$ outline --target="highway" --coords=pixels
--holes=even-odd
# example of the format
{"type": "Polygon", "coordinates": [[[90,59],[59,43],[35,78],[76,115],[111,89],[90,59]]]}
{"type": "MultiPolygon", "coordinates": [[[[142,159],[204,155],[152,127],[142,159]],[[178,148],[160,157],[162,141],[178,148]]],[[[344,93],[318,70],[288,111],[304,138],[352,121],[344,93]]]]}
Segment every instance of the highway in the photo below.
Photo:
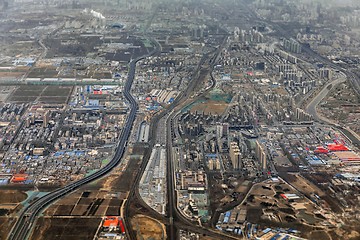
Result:
{"type": "MultiPolygon", "coordinates": [[[[177,194],[175,188],[175,172],[174,163],[172,157],[172,141],[173,131],[176,126],[174,126],[174,120],[180,112],[180,107],[182,107],[184,101],[179,101],[176,107],[177,111],[173,111],[170,116],[167,117],[166,125],[167,143],[167,179],[168,198],[167,213],[167,217],[170,219],[168,235],[168,239],[177,239],[176,227],[196,233],[198,233],[216,238],[217,239],[237,239],[224,233],[219,232],[199,226],[195,223],[184,217],[178,208],[177,203],[177,194]]],[[[212,69],[216,63],[220,55],[221,51],[226,43],[226,37],[223,42],[219,47],[210,61],[210,67],[206,67],[206,71],[210,73],[212,81],[212,85],[206,89],[204,93],[199,96],[204,95],[215,87],[216,83],[211,73],[212,69]]],[[[187,99],[193,91],[194,87],[190,87],[184,94],[182,100],[187,99]]],[[[198,71],[201,71],[201,65],[199,65],[198,71]]]]}
{"type": "MultiPolygon", "coordinates": [[[[359,80],[357,75],[352,72],[351,69],[348,69],[344,68],[338,64],[323,56],[316,52],[308,46],[306,44],[302,44],[302,51],[315,60],[316,60],[346,75],[347,78],[350,84],[353,88],[356,93],[360,96],[360,80],[359,80]]],[[[243,5],[253,19],[254,22],[258,22],[263,23],[263,24],[272,26],[272,28],[278,32],[279,36],[287,38],[292,37],[297,37],[289,35],[289,32],[283,29],[278,23],[270,21],[267,21],[259,17],[258,16],[247,4],[248,3],[244,3],[243,5]]]]}
{"type": "Polygon", "coordinates": [[[135,75],[136,63],[140,60],[151,55],[157,51],[155,48],[153,51],[146,55],[138,58],[131,61],[129,67],[128,79],[124,87],[124,95],[130,106],[130,111],[120,135],[118,144],[114,155],[111,161],[103,168],[91,175],[80,180],[58,189],[42,197],[23,209],[16,223],[11,230],[8,236],[8,240],[24,240],[28,238],[35,224],[38,214],[48,205],[58,199],[70,193],[84,185],[104,176],[120,163],[126,149],[128,140],[131,132],[138,108],[138,104],[131,94],[130,91],[135,75]]]}
{"type": "Polygon", "coordinates": [[[334,124],[334,122],[329,119],[326,119],[318,114],[317,109],[316,109],[318,105],[329,93],[335,86],[341,83],[346,82],[346,78],[339,78],[341,79],[337,79],[326,84],[322,89],[311,101],[307,106],[306,109],[307,112],[313,116],[314,120],[319,121],[323,121],[334,124]]]}
{"type": "MultiPolygon", "coordinates": [[[[360,95],[360,81],[357,75],[352,72],[351,69],[347,69],[335,63],[326,57],[323,56],[313,50],[309,47],[303,43],[302,47],[303,53],[305,53],[309,56],[318,61],[332,68],[341,74],[345,76],[352,87],[359,97],[360,95]]],[[[316,109],[317,104],[327,95],[329,91],[327,91],[325,87],[310,103],[306,108],[307,112],[314,116],[316,120],[328,123],[337,128],[348,138],[351,140],[354,145],[360,147],[360,137],[350,129],[342,127],[330,120],[320,116],[317,114],[316,109]]],[[[255,12],[246,4],[243,5],[254,20],[271,26],[278,32],[280,36],[287,38],[291,37],[288,32],[283,29],[278,23],[269,21],[264,21],[264,19],[259,18],[255,12]]],[[[336,82],[333,83],[337,84],[336,82]]]]}
{"type": "MultiPolygon", "coordinates": [[[[177,233],[177,229],[187,230],[191,232],[209,236],[218,239],[237,239],[233,237],[220,232],[201,227],[192,222],[183,216],[179,211],[176,204],[177,198],[174,186],[174,167],[172,161],[168,161],[167,168],[167,184],[168,188],[167,195],[168,201],[166,218],[153,210],[143,201],[139,194],[138,188],[140,180],[148,163],[149,153],[142,158],[144,159],[136,176],[134,183],[131,188],[125,208],[125,219],[127,231],[129,239],[136,239],[136,233],[131,231],[130,210],[130,204],[135,201],[157,218],[168,224],[167,231],[167,239],[173,240],[178,238],[177,233]]],[[[158,133],[157,128],[162,127],[166,128],[166,142],[169,143],[172,135],[171,125],[173,122],[174,112],[178,110],[190,97],[194,90],[198,85],[202,75],[208,73],[211,68],[215,65],[220,54],[222,47],[220,46],[215,51],[205,54],[200,61],[197,68],[194,72],[192,79],[184,93],[183,91],[168,108],[154,117],[151,122],[151,139],[149,143],[149,148],[151,153],[151,149],[155,144],[156,134],[158,133]],[[166,118],[166,126],[159,126],[160,119],[166,118]],[[206,66],[208,64],[211,66],[206,66]]],[[[215,82],[212,75],[212,86],[208,88],[205,92],[210,91],[215,86],[215,82]]],[[[171,153],[171,145],[167,143],[167,154],[171,153]]],[[[226,37],[222,44],[222,45],[226,43],[226,37]]]]}

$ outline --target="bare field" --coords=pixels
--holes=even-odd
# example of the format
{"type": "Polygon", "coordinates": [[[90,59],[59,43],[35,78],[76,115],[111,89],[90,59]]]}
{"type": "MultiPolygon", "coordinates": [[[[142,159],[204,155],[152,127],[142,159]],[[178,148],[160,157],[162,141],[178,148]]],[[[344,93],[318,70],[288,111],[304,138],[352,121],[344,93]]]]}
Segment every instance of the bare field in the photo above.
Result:
{"type": "Polygon", "coordinates": [[[25,200],[27,197],[26,193],[22,192],[23,191],[13,190],[0,190],[0,204],[8,204],[19,203],[25,200]]]}
{"type": "Polygon", "coordinates": [[[112,191],[121,192],[128,192],[135,178],[137,172],[139,168],[141,161],[141,159],[135,159],[129,160],[128,166],[127,166],[125,171],[121,173],[121,175],[112,179],[108,179],[111,181],[108,183],[112,191]]]}
{"type": "Polygon", "coordinates": [[[288,175],[288,179],[293,186],[298,190],[303,193],[308,194],[317,193],[317,195],[321,196],[325,196],[325,193],[313,184],[300,175],[296,174],[286,174],[288,175]]]}
{"type": "Polygon", "coordinates": [[[137,215],[131,219],[132,226],[134,231],[137,232],[137,239],[158,239],[156,240],[166,239],[166,234],[164,225],[159,222],[156,220],[146,216],[142,215],[137,215]]]}
{"type": "Polygon", "coordinates": [[[26,73],[24,72],[4,72],[0,71],[0,78],[6,78],[10,77],[13,78],[19,78],[24,74],[26,73]]]}
{"type": "Polygon", "coordinates": [[[9,101],[22,103],[26,103],[36,101],[47,103],[51,103],[56,104],[66,103],[68,97],[71,93],[73,87],[57,86],[42,86],[24,85],[26,86],[21,86],[15,90],[13,94],[9,99],[9,101]]]}
{"type": "Polygon", "coordinates": [[[58,74],[58,72],[55,67],[36,67],[30,72],[28,77],[33,78],[49,78],[56,77],[58,74]]]}
{"type": "Polygon", "coordinates": [[[111,196],[108,192],[99,191],[93,190],[95,191],[78,191],[74,194],[61,200],[54,204],[45,211],[46,216],[96,216],[113,215],[115,216],[120,215],[120,208],[123,202],[123,200],[111,196]]]}
{"type": "Polygon", "coordinates": [[[211,100],[204,103],[200,103],[200,104],[194,106],[191,110],[192,113],[197,112],[202,112],[207,115],[210,114],[215,114],[219,115],[223,114],[228,106],[228,104],[224,102],[212,101],[211,100]]]}
{"type": "Polygon", "coordinates": [[[0,217],[0,239],[7,239],[8,234],[10,230],[14,223],[15,219],[4,217],[0,217]]]}
{"type": "Polygon", "coordinates": [[[101,218],[47,218],[41,217],[38,221],[33,234],[30,239],[37,240],[54,240],[52,239],[61,240],[82,240],[93,239],[97,229],[101,221],[101,218]]]}

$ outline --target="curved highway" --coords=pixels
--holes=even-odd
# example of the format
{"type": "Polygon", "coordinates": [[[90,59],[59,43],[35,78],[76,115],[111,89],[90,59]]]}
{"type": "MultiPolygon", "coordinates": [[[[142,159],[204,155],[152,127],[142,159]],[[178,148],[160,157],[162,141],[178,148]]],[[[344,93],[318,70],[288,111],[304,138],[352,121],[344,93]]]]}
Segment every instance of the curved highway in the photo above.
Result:
{"type": "Polygon", "coordinates": [[[146,55],[133,60],[130,62],[128,78],[124,87],[124,95],[130,106],[130,112],[123,127],[115,153],[111,161],[103,168],[91,175],[80,180],[58,189],[42,197],[23,209],[16,223],[13,227],[8,236],[8,240],[23,240],[28,238],[35,224],[37,215],[49,204],[84,185],[104,176],[119,164],[124,154],[136,115],[138,109],[138,105],[136,101],[131,95],[130,91],[135,75],[136,62],[151,55],[157,51],[155,48],[153,51],[146,55]]]}
{"type": "MultiPolygon", "coordinates": [[[[136,233],[132,230],[130,218],[130,203],[136,201],[148,211],[157,216],[158,219],[162,219],[167,225],[167,239],[173,240],[178,238],[177,231],[179,229],[187,230],[195,233],[212,237],[215,239],[227,239],[231,240],[235,238],[226,234],[201,227],[187,219],[180,213],[177,207],[174,185],[173,172],[173,165],[171,161],[168,161],[167,168],[168,175],[166,179],[170,179],[167,184],[168,188],[168,192],[167,196],[168,200],[167,209],[167,215],[165,216],[161,215],[147,205],[141,198],[138,190],[138,186],[148,162],[149,154],[145,157],[136,176],[134,183],[131,188],[128,199],[126,202],[125,211],[125,219],[128,237],[131,239],[136,239],[136,233]]],[[[155,116],[151,123],[152,138],[149,144],[151,150],[155,143],[155,135],[159,120],[164,117],[168,118],[166,123],[167,127],[167,135],[166,137],[171,139],[171,127],[174,111],[188,99],[196,86],[198,85],[198,81],[202,71],[207,72],[211,68],[202,66],[207,63],[213,67],[220,55],[221,47],[219,47],[212,52],[205,54],[200,61],[197,68],[192,76],[192,80],[185,91],[181,93],[171,105],[164,111],[155,116]],[[170,114],[169,117],[165,115],[170,114]]],[[[216,85],[212,75],[212,85],[205,92],[209,91],[216,85]]],[[[171,150],[169,143],[167,146],[168,154],[171,150]]],[[[225,44],[225,38],[223,44],[225,44]]]]}
{"type": "Polygon", "coordinates": [[[324,117],[319,115],[316,108],[317,108],[318,104],[328,95],[331,90],[339,84],[345,82],[346,82],[346,78],[341,78],[330,82],[325,85],[322,89],[311,101],[307,106],[306,109],[307,112],[312,115],[315,120],[320,121],[320,120],[334,124],[335,124],[332,120],[324,118],[324,117]]]}
{"type": "MultiPolygon", "coordinates": [[[[173,108],[174,110],[179,109],[171,113],[166,122],[167,134],[167,164],[167,196],[168,200],[167,209],[167,216],[170,221],[168,228],[168,239],[177,239],[177,227],[180,227],[180,229],[185,229],[192,232],[213,237],[216,239],[237,239],[236,237],[220,232],[200,226],[185,217],[180,211],[178,207],[177,200],[177,195],[175,187],[175,169],[171,154],[173,150],[172,147],[172,138],[174,127],[174,120],[178,114],[181,108],[184,99],[188,99],[188,97],[195,87],[193,87],[188,89],[184,94],[185,98],[179,100],[178,105],[173,108]]],[[[227,38],[224,38],[223,42],[215,52],[213,57],[209,60],[210,66],[205,68],[208,73],[209,71],[212,81],[211,85],[200,95],[204,95],[210,91],[216,86],[216,82],[212,74],[212,70],[217,62],[221,52],[226,43],[227,38]]],[[[199,70],[201,70],[202,62],[199,66],[199,70]]],[[[196,81],[193,82],[195,85],[196,81]]]]}

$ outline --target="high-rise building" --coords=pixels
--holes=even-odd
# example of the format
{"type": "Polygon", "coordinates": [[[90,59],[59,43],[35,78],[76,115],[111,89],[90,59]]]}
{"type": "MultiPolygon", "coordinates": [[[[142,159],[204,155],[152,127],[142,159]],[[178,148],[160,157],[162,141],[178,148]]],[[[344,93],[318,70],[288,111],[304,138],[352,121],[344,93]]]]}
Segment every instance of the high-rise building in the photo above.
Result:
{"type": "Polygon", "coordinates": [[[43,116],[43,126],[45,129],[48,125],[50,117],[50,112],[48,111],[46,111],[43,116]]]}
{"type": "Polygon", "coordinates": [[[312,120],[312,116],[304,111],[303,109],[297,108],[296,109],[295,113],[296,117],[296,120],[301,121],[310,121],[312,120]]]}
{"type": "Polygon", "coordinates": [[[214,166],[215,170],[220,170],[221,168],[219,159],[216,159],[214,166]]]}
{"type": "Polygon", "coordinates": [[[258,141],[256,141],[256,146],[255,151],[256,157],[260,163],[262,170],[266,170],[267,168],[267,157],[264,145],[258,141]]]}
{"type": "Polygon", "coordinates": [[[219,139],[228,135],[229,131],[229,124],[227,123],[218,123],[216,126],[216,135],[217,139],[219,139]]]}
{"type": "Polygon", "coordinates": [[[327,79],[331,79],[332,77],[332,73],[331,69],[327,68],[322,68],[318,70],[318,72],[320,76],[320,78],[327,79]]]}
{"type": "Polygon", "coordinates": [[[214,162],[211,158],[208,162],[208,167],[210,171],[214,170],[214,162]]]}
{"type": "Polygon", "coordinates": [[[241,157],[241,153],[238,144],[235,142],[231,142],[230,144],[229,153],[232,164],[234,169],[240,169],[242,166],[241,157]]]}

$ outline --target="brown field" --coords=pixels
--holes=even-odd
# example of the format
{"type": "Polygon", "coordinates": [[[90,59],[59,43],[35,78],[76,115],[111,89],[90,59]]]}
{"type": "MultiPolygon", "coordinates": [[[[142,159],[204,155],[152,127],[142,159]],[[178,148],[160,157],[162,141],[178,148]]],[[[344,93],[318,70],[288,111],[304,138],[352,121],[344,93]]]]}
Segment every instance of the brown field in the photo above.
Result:
{"type": "MultiPolygon", "coordinates": [[[[66,216],[70,215],[70,214],[72,211],[74,206],[72,205],[58,205],[55,212],[54,213],[55,216],[66,216]]],[[[49,211],[50,213],[50,208],[49,211]]]]}
{"type": "Polygon", "coordinates": [[[228,104],[224,102],[212,101],[211,100],[204,103],[200,103],[200,104],[194,106],[191,110],[192,113],[199,112],[197,113],[202,112],[207,115],[211,114],[215,115],[214,114],[220,115],[223,114],[228,106],[228,104]]]}
{"type": "Polygon", "coordinates": [[[71,93],[72,87],[66,86],[68,87],[60,86],[40,86],[24,85],[16,89],[9,99],[9,101],[22,103],[25,102],[40,101],[40,102],[57,104],[66,103],[68,97],[71,93]]]}
{"type": "Polygon", "coordinates": [[[217,239],[207,236],[200,236],[200,238],[198,239],[203,240],[217,240],[217,239]]]}
{"type": "Polygon", "coordinates": [[[0,239],[7,239],[7,236],[12,226],[13,226],[14,222],[13,222],[15,219],[4,217],[0,217],[0,239]]]}
{"type": "Polygon", "coordinates": [[[129,161],[125,171],[117,173],[114,170],[114,174],[110,175],[109,176],[104,183],[104,188],[112,191],[119,192],[123,192],[125,193],[129,191],[132,183],[133,183],[136,174],[139,169],[139,166],[141,162],[141,158],[137,158],[130,161],[129,161]]]}
{"type": "Polygon", "coordinates": [[[290,182],[296,189],[305,194],[311,194],[315,192],[316,193],[320,196],[324,196],[325,194],[325,193],[313,184],[306,179],[300,175],[296,174],[288,174],[288,179],[290,182]]]}
{"type": "Polygon", "coordinates": [[[309,238],[311,239],[315,239],[330,240],[332,239],[327,232],[323,231],[313,231],[312,233],[311,231],[309,238]]]}
{"type": "Polygon", "coordinates": [[[120,207],[108,207],[107,212],[106,210],[106,215],[117,216],[121,215],[120,214],[120,207]]]}
{"type": "Polygon", "coordinates": [[[85,215],[86,212],[88,208],[88,205],[77,205],[73,210],[71,214],[72,216],[76,215],[75,216],[77,215],[80,216],[85,215]]]}
{"type": "Polygon", "coordinates": [[[159,222],[156,220],[146,216],[142,215],[136,215],[135,217],[131,219],[132,226],[134,231],[137,232],[137,239],[158,239],[156,240],[166,239],[166,233],[164,225],[159,222]]]}
{"type": "Polygon", "coordinates": [[[19,78],[20,77],[24,74],[26,73],[24,72],[1,72],[0,70],[0,78],[11,77],[19,78]]]}
{"type": "Polygon", "coordinates": [[[38,221],[33,234],[30,239],[37,240],[54,240],[52,239],[61,240],[73,240],[71,239],[82,240],[93,239],[97,229],[101,221],[101,218],[47,218],[42,217],[38,221]]]}
{"type": "Polygon", "coordinates": [[[33,78],[48,78],[57,77],[58,73],[58,72],[55,67],[50,66],[52,67],[47,67],[43,68],[37,67],[33,68],[31,72],[30,72],[28,77],[33,78]]]}
{"type": "Polygon", "coordinates": [[[27,197],[26,193],[22,192],[23,191],[13,190],[0,190],[0,204],[4,204],[19,203],[25,200],[27,197]]]}

